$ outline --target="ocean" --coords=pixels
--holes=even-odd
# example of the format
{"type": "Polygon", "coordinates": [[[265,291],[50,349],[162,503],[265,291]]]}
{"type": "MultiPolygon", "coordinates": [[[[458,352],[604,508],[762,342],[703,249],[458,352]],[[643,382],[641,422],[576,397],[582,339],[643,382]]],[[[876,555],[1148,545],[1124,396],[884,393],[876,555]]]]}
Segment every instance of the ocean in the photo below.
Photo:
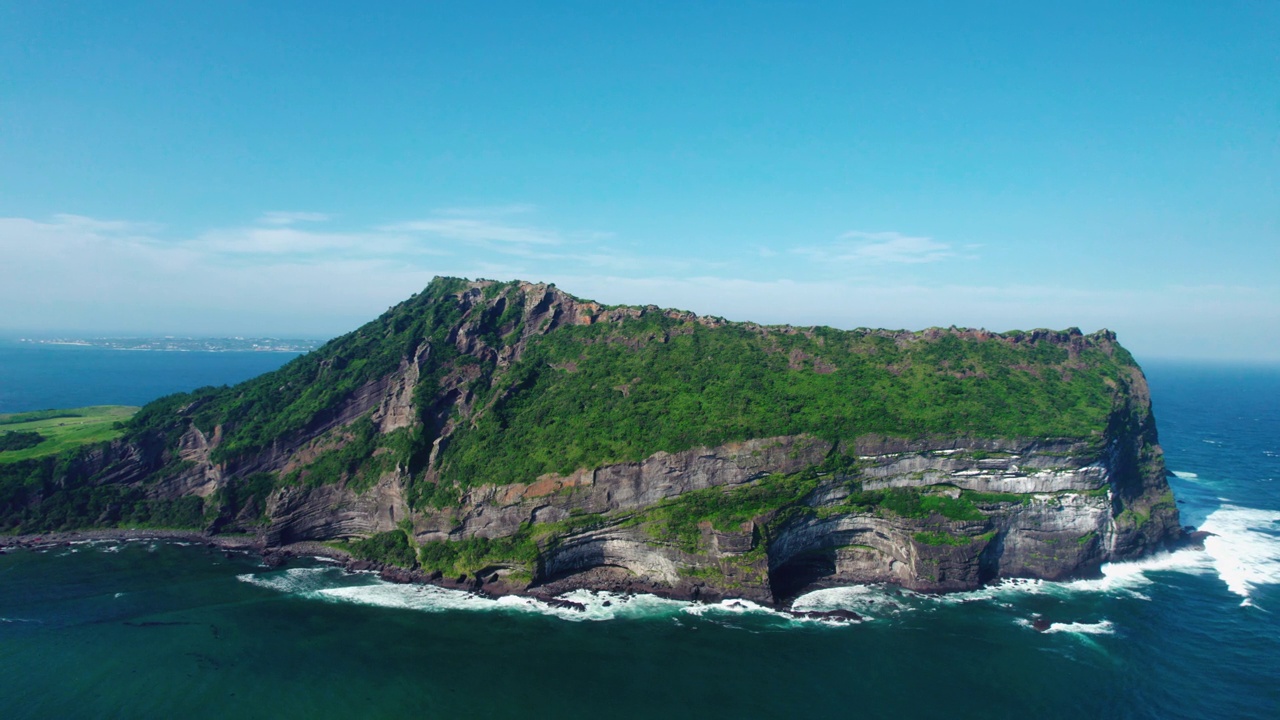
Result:
{"type": "MultiPolygon", "coordinates": [[[[1062,583],[1018,581],[953,595],[925,596],[880,586],[825,590],[799,598],[798,608],[855,610],[864,620],[847,626],[797,620],[748,603],[699,604],[581,592],[570,597],[588,606],[584,614],[514,597],[493,600],[427,587],[395,585],[315,559],[268,569],[256,557],[189,544],[153,541],[87,543],[0,555],[0,715],[6,718],[420,717],[425,718],[775,717],[910,718],[1280,718],[1280,368],[1150,362],[1146,366],[1161,437],[1184,522],[1214,532],[1203,551],[1186,550],[1104,568],[1103,577],[1062,583]],[[1032,628],[1037,618],[1050,623],[1046,633],[1032,628]]],[[[243,379],[287,361],[287,356],[228,353],[157,353],[0,345],[0,412],[107,403],[140,403],[165,392],[243,379]]]]}

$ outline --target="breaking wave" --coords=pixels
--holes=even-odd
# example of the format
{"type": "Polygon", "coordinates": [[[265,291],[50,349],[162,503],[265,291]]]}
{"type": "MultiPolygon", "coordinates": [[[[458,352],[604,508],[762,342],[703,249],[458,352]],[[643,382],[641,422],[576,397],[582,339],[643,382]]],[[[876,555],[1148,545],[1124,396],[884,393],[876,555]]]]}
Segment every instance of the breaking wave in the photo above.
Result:
{"type": "MultiPolygon", "coordinates": [[[[979,602],[1010,608],[1026,596],[1048,596],[1065,599],[1077,594],[1099,594],[1149,601],[1145,589],[1157,582],[1160,573],[1172,572],[1218,576],[1245,606],[1252,604],[1251,594],[1259,585],[1280,584],[1280,512],[1225,504],[1209,513],[1200,529],[1213,533],[1204,539],[1204,551],[1189,549],[1162,553],[1138,560],[1102,565],[1101,577],[1061,582],[1027,579],[1008,579],[973,591],[936,595],[917,593],[891,586],[869,585],[822,589],[802,595],[793,602],[789,610],[805,614],[847,610],[866,620],[891,619],[920,609],[979,602]]],[[[678,618],[686,615],[721,621],[744,616],[790,624],[824,622],[821,618],[802,618],[746,600],[726,600],[715,604],[672,600],[644,594],[631,595],[583,590],[569,592],[551,600],[517,596],[492,597],[426,585],[406,585],[386,582],[369,573],[350,574],[328,563],[322,566],[249,573],[236,576],[241,581],[281,593],[323,601],[432,612],[461,611],[493,611],[540,614],[572,621],[603,621],[632,618],[678,618]]],[[[1109,622],[1097,623],[1056,623],[1045,631],[1108,635],[1115,631],[1109,622]]]]}
{"type": "Polygon", "coordinates": [[[648,594],[626,594],[580,589],[559,595],[551,601],[521,596],[489,597],[463,591],[432,586],[388,583],[368,573],[349,575],[334,567],[310,567],[238,575],[237,580],[285,594],[315,600],[427,612],[474,611],[526,613],[550,616],[569,621],[605,621],[622,619],[698,617],[711,620],[729,620],[743,615],[793,624],[851,624],[847,619],[800,618],[747,600],[731,599],[715,603],[698,603],[667,599],[648,594]]]}
{"type": "Polygon", "coordinates": [[[1251,592],[1261,585],[1280,584],[1280,512],[1238,506],[1227,504],[1210,513],[1199,529],[1213,533],[1204,539],[1205,554],[1210,558],[1214,569],[1231,592],[1243,598],[1241,605],[1252,605],[1251,592]]]}
{"type": "MultiPolygon", "coordinates": [[[[1080,635],[1115,635],[1115,625],[1109,620],[1105,619],[1095,623],[1075,622],[1055,622],[1051,623],[1041,631],[1046,634],[1065,633],[1080,635]]],[[[1030,629],[1035,628],[1035,623],[1025,618],[1016,618],[1015,623],[1020,626],[1030,629]]]]}

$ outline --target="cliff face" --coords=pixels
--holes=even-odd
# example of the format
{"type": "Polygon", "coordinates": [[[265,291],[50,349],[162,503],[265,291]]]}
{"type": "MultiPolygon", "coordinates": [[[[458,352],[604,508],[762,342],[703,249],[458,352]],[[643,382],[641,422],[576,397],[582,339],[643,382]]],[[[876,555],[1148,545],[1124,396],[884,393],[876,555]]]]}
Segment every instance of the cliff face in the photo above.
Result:
{"type": "MultiPolygon", "coordinates": [[[[1062,578],[1092,572],[1101,562],[1139,556],[1178,538],[1181,531],[1165,473],[1145,379],[1110,333],[1048,332],[998,334],[953,328],[919,333],[764,327],[648,307],[605,308],[540,284],[442,281],[379,320],[277,373],[235,388],[163,401],[125,439],[62,465],[57,483],[131,486],[161,504],[198,496],[209,529],[259,531],[268,544],[369,537],[411,543],[423,574],[505,591],[580,586],[657,590],[683,596],[736,596],[774,602],[813,584],[892,582],[919,590],[966,590],[998,577],[1062,578]]],[[[352,550],[369,555],[374,544],[355,542],[352,550]]]]}

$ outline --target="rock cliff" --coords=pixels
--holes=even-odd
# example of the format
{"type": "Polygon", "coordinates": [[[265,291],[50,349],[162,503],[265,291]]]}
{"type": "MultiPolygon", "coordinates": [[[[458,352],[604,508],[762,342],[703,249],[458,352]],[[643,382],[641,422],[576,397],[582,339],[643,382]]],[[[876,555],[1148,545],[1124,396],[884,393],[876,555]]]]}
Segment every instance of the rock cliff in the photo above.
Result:
{"type": "MultiPolygon", "coordinates": [[[[576,586],[641,589],[688,597],[736,596],[774,603],[814,585],[889,582],[928,592],[970,589],[1000,577],[1066,578],[1095,572],[1101,563],[1143,555],[1178,539],[1182,531],[1168,485],[1145,379],[1111,332],[1045,331],[1002,333],[954,328],[916,332],[763,326],[650,307],[606,307],[540,284],[439,279],[423,293],[361,329],[273,373],[243,385],[166,398],[143,410],[124,439],[50,465],[45,489],[7,510],[25,519],[59,493],[127,492],[147,503],[194,503],[209,531],[255,531],[271,546],[303,541],[346,541],[355,555],[385,561],[378,548],[407,546],[421,575],[501,592],[553,591],[576,586]]],[[[83,525],[119,523],[120,510],[107,503],[83,525]]]]}

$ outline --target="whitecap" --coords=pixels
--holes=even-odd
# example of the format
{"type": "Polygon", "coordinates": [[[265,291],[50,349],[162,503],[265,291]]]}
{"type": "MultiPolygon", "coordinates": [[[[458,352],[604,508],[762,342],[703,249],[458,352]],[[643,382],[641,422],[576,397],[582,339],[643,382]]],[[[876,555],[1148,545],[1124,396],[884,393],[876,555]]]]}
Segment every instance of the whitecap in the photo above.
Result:
{"type": "Polygon", "coordinates": [[[1069,633],[1089,635],[1114,635],[1114,625],[1108,619],[1095,623],[1072,622],[1068,623],[1053,623],[1043,632],[1047,634],[1054,633],[1069,633]]]}
{"type": "Polygon", "coordinates": [[[424,585],[403,585],[388,583],[379,580],[367,585],[322,588],[309,595],[314,598],[331,601],[430,612],[461,611],[500,611],[543,615],[570,621],[606,621],[615,619],[671,616],[693,607],[693,603],[663,599],[653,595],[621,595],[613,593],[577,590],[557,596],[556,600],[567,601],[575,606],[565,606],[533,597],[510,595],[493,598],[463,591],[424,585]]]}
{"type": "Polygon", "coordinates": [[[237,575],[240,581],[289,595],[323,601],[427,612],[466,611],[527,613],[548,616],[570,621],[606,621],[618,619],[669,618],[690,615],[711,620],[747,615],[795,623],[848,624],[846,620],[835,621],[822,618],[802,618],[744,599],[729,599],[714,603],[700,603],[662,598],[651,594],[625,594],[581,589],[564,593],[549,601],[533,597],[513,595],[494,597],[429,585],[389,583],[367,573],[359,584],[351,584],[351,577],[332,567],[313,567],[237,575]]]}
{"type": "Polygon", "coordinates": [[[685,613],[701,617],[706,617],[716,615],[742,615],[753,614],[781,618],[789,620],[794,619],[790,614],[778,611],[760,604],[745,599],[727,599],[714,603],[692,603],[683,609],[685,613]]]}
{"type": "Polygon", "coordinates": [[[1213,534],[1204,539],[1205,554],[1210,558],[1214,569],[1231,592],[1243,598],[1242,605],[1251,605],[1251,593],[1258,585],[1280,584],[1280,512],[1238,506],[1227,504],[1210,513],[1199,529],[1213,534]]]}
{"type": "Polygon", "coordinates": [[[283,571],[237,575],[238,580],[279,592],[317,600],[429,612],[462,611],[500,611],[546,615],[573,621],[598,621],[626,617],[644,617],[673,615],[693,604],[664,599],[651,595],[622,595],[613,593],[578,590],[557,597],[583,609],[550,603],[536,598],[510,595],[494,598],[464,591],[425,585],[388,583],[368,574],[368,581],[361,584],[337,584],[342,580],[350,580],[333,567],[315,568],[294,568],[283,571]]]}
{"type": "MultiPolygon", "coordinates": [[[[1067,633],[1082,635],[1111,635],[1115,633],[1115,627],[1111,621],[1105,619],[1095,623],[1073,622],[1053,622],[1040,631],[1046,634],[1067,633]]],[[[1036,629],[1033,620],[1019,617],[1014,620],[1016,625],[1029,629],[1036,629]]]]}
{"type": "Polygon", "coordinates": [[[332,584],[335,571],[331,568],[291,568],[286,570],[259,574],[249,573],[237,575],[237,580],[287,594],[304,594],[318,591],[332,584]]]}
{"type": "Polygon", "coordinates": [[[927,597],[910,591],[882,585],[859,585],[821,589],[804,594],[793,601],[791,609],[797,612],[828,612],[836,610],[848,610],[871,619],[888,615],[896,615],[915,609],[901,600],[906,599],[927,597]]]}

